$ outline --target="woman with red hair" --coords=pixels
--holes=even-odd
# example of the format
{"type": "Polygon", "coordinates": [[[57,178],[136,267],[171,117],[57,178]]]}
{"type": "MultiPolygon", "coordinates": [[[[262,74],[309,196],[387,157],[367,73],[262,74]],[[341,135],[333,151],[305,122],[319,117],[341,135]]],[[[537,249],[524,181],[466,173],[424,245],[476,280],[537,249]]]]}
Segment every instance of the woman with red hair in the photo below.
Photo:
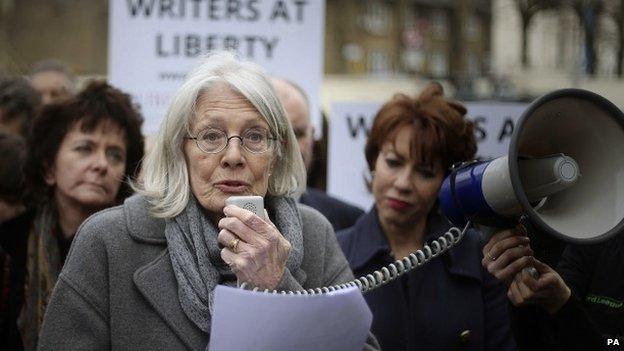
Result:
{"type": "MultiPolygon", "coordinates": [[[[458,102],[444,99],[442,85],[431,83],[417,99],[401,94],[396,95],[380,109],[376,116],[365,148],[366,158],[371,176],[368,183],[375,200],[373,208],[359,219],[353,227],[338,233],[339,242],[356,276],[366,275],[410,254],[445,233],[451,227],[438,213],[437,198],[440,187],[452,164],[473,159],[477,148],[473,123],[465,119],[466,108],[458,102]]],[[[470,229],[459,244],[443,255],[387,284],[364,295],[374,315],[372,329],[383,350],[516,350],[510,329],[504,287],[481,266],[481,248],[483,244],[478,233],[470,229]]]]}

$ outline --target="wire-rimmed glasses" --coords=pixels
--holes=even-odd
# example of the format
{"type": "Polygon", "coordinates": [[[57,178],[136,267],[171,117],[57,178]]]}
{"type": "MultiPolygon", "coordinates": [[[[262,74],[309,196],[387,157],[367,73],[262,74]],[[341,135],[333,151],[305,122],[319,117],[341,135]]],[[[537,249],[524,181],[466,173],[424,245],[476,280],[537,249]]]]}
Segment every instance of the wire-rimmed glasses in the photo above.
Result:
{"type": "Polygon", "coordinates": [[[273,141],[277,139],[271,135],[268,131],[260,128],[251,128],[246,130],[240,135],[236,135],[228,136],[225,131],[215,128],[206,128],[198,133],[196,136],[186,136],[187,139],[195,140],[198,148],[205,153],[214,154],[218,153],[226,149],[231,139],[235,138],[239,139],[243,148],[247,151],[254,154],[260,154],[269,150],[273,146],[273,141]]]}

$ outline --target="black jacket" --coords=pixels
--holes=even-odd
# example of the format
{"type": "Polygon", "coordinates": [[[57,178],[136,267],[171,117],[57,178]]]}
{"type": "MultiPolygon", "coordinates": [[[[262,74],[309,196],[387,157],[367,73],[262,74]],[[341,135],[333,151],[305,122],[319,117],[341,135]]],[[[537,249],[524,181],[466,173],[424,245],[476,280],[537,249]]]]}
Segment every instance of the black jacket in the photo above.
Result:
{"type": "Polygon", "coordinates": [[[0,345],[3,345],[2,349],[9,350],[22,350],[23,348],[20,334],[16,323],[23,304],[24,292],[24,281],[26,274],[27,246],[28,234],[35,215],[34,211],[27,211],[19,216],[0,225],[0,246],[2,253],[0,256],[0,262],[2,265],[2,270],[0,273],[0,297],[0,345]]]}
{"type": "Polygon", "coordinates": [[[564,252],[557,270],[572,292],[571,298],[555,316],[550,317],[542,309],[527,307],[514,309],[513,318],[513,328],[521,350],[611,350],[619,348],[607,344],[607,338],[617,338],[620,345],[624,350],[624,234],[620,235],[602,244],[579,246],[581,245],[569,245],[564,252]]]}

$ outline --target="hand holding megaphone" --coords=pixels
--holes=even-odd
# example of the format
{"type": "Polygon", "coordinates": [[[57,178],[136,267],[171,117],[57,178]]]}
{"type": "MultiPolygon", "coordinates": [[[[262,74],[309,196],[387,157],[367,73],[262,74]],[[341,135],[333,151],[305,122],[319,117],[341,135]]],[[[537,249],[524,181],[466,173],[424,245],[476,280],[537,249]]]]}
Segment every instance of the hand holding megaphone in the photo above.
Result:
{"type": "Polygon", "coordinates": [[[531,256],[533,256],[533,251],[530,246],[530,239],[524,235],[522,229],[517,228],[504,230],[492,236],[483,248],[483,255],[482,264],[485,269],[499,280],[504,281],[508,287],[516,275],[531,264],[531,256]]]}
{"type": "Polygon", "coordinates": [[[516,273],[531,266],[528,261],[532,259],[530,248],[524,246],[522,237],[512,235],[511,231],[501,233],[490,240],[492,234],[502,229],[515,227],[521,218],[526,218],[541,233],[546,233],[568,242],[583,244],[601,242],[624,230],[624,115],[621,110],[599,95],[579,89],[564,89],[547,94],[531,104],[521,117],[514,131],[507,155],[490,161],[475,161],[456,166],[443,183],[439,197],[440,207],[445,216],[455,225],[461,227],[469,222],[485,226],[486,238],[489,242],[484,251],[484,266],[499,278],[510,283],[516,273]]]}
{"type": "Polygon", "coordinates": [[[507,295],[513,305],[519,307],[530,305],[536,305],[542,307],[549,315],[554,315],[564,306],[571,296],[571,291],[557,272],[547,265],[532,257],[530,265],[538,271],[538,279],[524,271],[516,275],[509,287],[507,295]]]}
{"type": "Polygon", "coordinates": [[[498,279],[505,282],[508,289],[506,294],[514,306],[519,307],[529,305],[536,305],[540,306],[553,316],[567,302],[571,295],[570,289],[565,283],[559,274],[550,267],[533,257],[533,251],[530,246],[530,240],[525,234],[523,226],[519,224],[516,228],[504,230],[495,234],[483,248],[483,257],[482,264],[486,270],[498,279]]]}

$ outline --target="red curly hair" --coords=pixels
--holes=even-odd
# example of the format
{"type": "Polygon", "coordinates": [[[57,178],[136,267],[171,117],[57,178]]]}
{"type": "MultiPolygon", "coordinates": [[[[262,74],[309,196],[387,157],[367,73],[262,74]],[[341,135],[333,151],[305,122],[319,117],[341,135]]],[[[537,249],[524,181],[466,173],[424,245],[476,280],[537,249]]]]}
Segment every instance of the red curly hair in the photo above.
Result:
{"type": "Polygon", "coordinates": [[[365,154],[368,165],[370,171],[374,171],[375,163],[384,143],[394,140],[401,127],[406,126],[412,126],[413,130],[410,157],[415,158],[417,163],[433,166],[438,160],[446,170],[455,163],[473,159],[477,149],[473,122],[465,119],[466,109],[461,103],[444,98],[443,87],[438,83],[429,83],[417,99],[399,93],[383,105],[376,115],[365,148],[365,154]]]}

